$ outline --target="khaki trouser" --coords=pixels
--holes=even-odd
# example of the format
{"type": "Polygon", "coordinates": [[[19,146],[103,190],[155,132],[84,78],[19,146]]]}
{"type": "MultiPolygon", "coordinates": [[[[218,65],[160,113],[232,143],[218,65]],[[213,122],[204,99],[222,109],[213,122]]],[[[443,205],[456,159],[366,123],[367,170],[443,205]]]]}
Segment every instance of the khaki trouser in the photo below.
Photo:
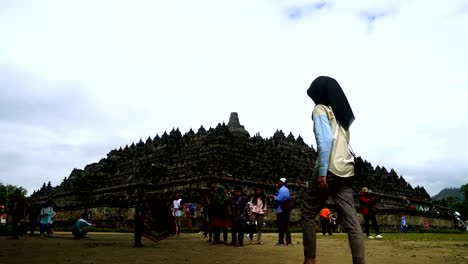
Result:
{"type": "Polygon", "coordinates": [[[303,230],[303,234],[304,254],[306,258],[316,258],[316,229],[317,225],[316,218],[329,196],[332,198],[337,208],[343,224],[347,233],[353,259],[353,263],[364,263],[364,247],[362,237],[362,232],[360,224],[358,220],[357,213],[354,207],[354,202],[352,186],[353,177],[347,178],[339,177],[330,173],[327,177],[328,191],[323,191],[318,188],[316,172],[310,180],[308,188],[304,194],[301,212],[301,223],[303,230]]]}

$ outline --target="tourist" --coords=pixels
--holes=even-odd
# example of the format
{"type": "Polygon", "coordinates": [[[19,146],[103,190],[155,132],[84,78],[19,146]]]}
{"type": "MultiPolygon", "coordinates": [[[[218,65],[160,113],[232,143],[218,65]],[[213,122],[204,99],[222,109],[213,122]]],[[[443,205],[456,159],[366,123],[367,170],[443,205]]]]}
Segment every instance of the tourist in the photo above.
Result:
{"type": "Polygon", "coordinates": [[[376,219],[377,210],[376,203],[375,199],[374,198],[370,193],[367,187],[363,187],[361,191],[361,193],[358,199],[360,204],[360,212],[363,216],[365,221],[364,224],[366,235],[369,239],[374,239],[374,237],[370,235],[369,227],[369,223],[372,222],[376,234],[375,238],[379,239],[384,238],[380,235],[378,223],[376,219]]]}
{"type": "Polygon", "coordinates": [[[18,239],[20,234],[22,236],[24,230],[20,230],[21,226],[20,223],[22,219],[26,216],[27,205],[25,200],[19,189],[16,189],[13,194],[13,196],[11,200],[10,198],[9,205],[10,213],[12,217],[12,229],[13,237],[14,239],[18,239]]]}
{"type": "Polygon", "coordinates": [[[361,227],[354,206],[354,201],[352,187],[354,172],[354,166],[353,157],[349,150],[349,128],[354,119],[353,113],[344,93],[335,79],[321,76],[314,80],[307,92],[316,105],[311,113],[314,125],[314,130],[318,151],[317,161],[311,178],[308,183],[308,188],[303,197],[301,212],[301,222],[303,230],[303,238],[305,263],[315,263],[316,253],[316,217],[325,201],[331,196],[337,208],[347,233],[352,255],[353,263],[364,263],[364,248],[361,227]]]}
{"type": "Polygon", "coordinates": [[[338,222],[338,218],[336,213],[332,213],[330,216],[331,228],[333,232],[339,233],[341,230],[340,231],[340,226],[338,222]]]}
{"type": "Polygon", "coordinates": [[[228,197],[231,198],[233,196],[230,186],[226,185],[223,187],[225,187],[225,191],[228,197]]]}
{"type": "Polygon", "coordinates": [[[86,235],[90,230],[92,225],[89,221],[89,219],[87,213],[83,213],[80,217],[75,223],[72,230],[72,234],[74,235],[74,239],[80,239],[86,236],[86,235]]]}
{"type": "Polygon", "coordinates": [[[230,205],[231,219],[231,241],[230,246],[243,246],[244,232],[244,228],[246,220],[246,204],[245,200],[242,196],[242,189],[239,185],[234,188],[234,195],[231,199],[230,205]]]}
{"type": "MultiPolygon", "coordinates": [[[[233,198],[233,192],[231,190],[230,186],[226,185],[225,186],[225,190],[227,195],[230,200],[231,198],[232,196],[233,198]]],[[[227,243],[228,237],[228,229],[226,228],[224,229],[223,230],[223,239],[224,243],[227,243]]]]}
{"type": "Polygon", "coordinates": [[[250,210],[249,213],[250,233],[249,231],[250,244],[258,244],[263,245],[262,236],[262,229],[264,221],[265,214],[267,210],[267,204],[266,197],[263,192],[261,188],[255,188],[254,193],[250,200],[249,205],[250,210]],[[256,243],[253,239],[254,231],[256,231],[257,237],[256,243]]]}
{"type": "Polygon", "coordinates": [[[400,227],[401,233],[407,233],[408,229],[407,221],[405,216],[402,216],[401,219],[400,223],[400,227]]]}
{"type": "Polygon", "coordinates": [[[172,207],[173,215],[175,218],[175,223],[176,231],[175,229],[176,236],[180,236],[182,221],[182,210],[183,206],[182,204],[182,200],[179,193],[176,193],[175,198],[173,201],[172,207]]]}
{"type": "Polygon", "coordinates": [[[321,223],[323,236],[324,235],[327,233],[330,235],[332,235],[331,223],[331,219],[330,217],[331,213],[329,209],[325,206],[324,206],[320,213],[321,223]]]}
{"type": "Polygon", "coordinates": [[[279,181],[277,186],[278,190],[276,194],[271,196],[274,198],[274,204],[276,208],[277,221],[278,229],[278,238],[279,236],[278,242],[274,245],[277,246],[292,245],[291,232],[290,234],[289,226],[290,216],[290,212],[284,209],[283,205],[291,200],[291,198],[289,190],[286,186],[286,178],[281,178],[279,181]],[[284,238],[286,235],[286,245],[284,242],[284,238]]]}
{"type": "Polygon", "coordinates": [[[194,213],[195,208],[193,204],[191,203],[187,203],[185,206],[185,212],[187,227],[190,233],[194,232],[193,231],[192,220],[194,213]]]}
{"type": "Polygon", "coordinates": [[[226,193],[225,189],[221,184],[216,188],[216,192],[213,197],[213,200],[210,207],[209,224],[213,231],[213,240],[212,245],[221,244],[227,244],[227,236],[222,238],[224,238],[222,243],[220,239],[221,232],[226,233],[227,235],[227,230],[230,225],[229,200],[229,198],[226,193]]]}
{"type": "Polygon", "coordinates": [[[429,223],[427,219],[424,219],[423,223],[423,227],[426,229],[429,229],[430,227],[429,223]]]}
{"type": "Polygon", "coordinates": [[[41,210],[40,217],[41,217],[40,222],[40,233],[42,238],[46,234],[51,234],[52,224],[52,219],[55,215],[55,213],[53,207],[53,202],[49,199],[43,206],[41,210]]]}
{"type": "Polygon", "coordinates": [[[402,205],[407,208],[409,208],[411,204],[409,200],[408,200],[406,196],[403,196],[402,199],[402,205]]]}
{"type": "Polygon", "coordinates": [[[35,230],[38,224],[40,219],[41,207],[39,203],[35,202],[29,208],[29,221],[30,235],[33,236],[35,235],[35,230]]]}
{"type": "Polygon", "coordinates": [[[206,238],[208,234],[209,239],[205,242],[212,243],[213,241],[213,235],[212,228],[210,225],[210,215],[213,199],[213,197],[216,191],[216,186],[212,185],[209,190],[205,193],[203,203],[204,222],[205,224],[204,237],[206,238]]]}
{"type": "Polygon", "coordinates": [[[148,204],[145,198],[144,192],[140,189],[137,194],[137,198],[135,210],[135,218],[134,223],[135,227],[134,236],[134,247],[142,247],[144,246],[141,241],[146,228],[147,228],[150,213],[149,210],[148,204]]]}

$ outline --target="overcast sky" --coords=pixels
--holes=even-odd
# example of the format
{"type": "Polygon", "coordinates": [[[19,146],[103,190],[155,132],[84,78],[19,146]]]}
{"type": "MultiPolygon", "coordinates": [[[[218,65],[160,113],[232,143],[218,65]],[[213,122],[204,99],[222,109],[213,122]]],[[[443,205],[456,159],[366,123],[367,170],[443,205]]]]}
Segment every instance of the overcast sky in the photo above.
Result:
{"type": "Polygon", "coordinates": [[[373,164],[393,168],[415,187],[422,184],[432,196],[445,187],[457,187],[468,182],[467,134],[468,126],[468,2],[464,0],[351,1],[221,0],[208,1],[100,0],[0,0],[0,182],[24,186],[31,193],[47,181],[57,186],[72,170],[100,160],[111,150],[178,127],[183,134],[192,128],[196,131],[202,124],[206,129],[228,121],[231,112],[238,112],[241,123],[252,135],[258,132],[265,138],[271,137],[277,129],[303,137],[306,143],[315,145],[311,115],[314,102],[305,93],[313,79],[322,74],[336,78],[346,93],[356,117],[351,129],[353,148],[373,164]]]}

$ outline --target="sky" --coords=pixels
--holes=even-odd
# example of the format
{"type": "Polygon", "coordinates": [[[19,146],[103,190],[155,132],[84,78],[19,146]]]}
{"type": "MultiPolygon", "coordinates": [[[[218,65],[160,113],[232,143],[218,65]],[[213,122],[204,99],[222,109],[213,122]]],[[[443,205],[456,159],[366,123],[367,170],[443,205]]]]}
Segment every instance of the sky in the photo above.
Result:
{"type": "Polygon", "coordinates": [[[0,182],[22,186],[31,193],[49,180],[55,187],[75,168],[82,168],[105,157],[110,150],[178,128],[183,133],[201,126],[208,128],[229,120],[230,112],[238,112],[241,124],[253,135],[258,132],[265,138],[271,137],[277,129],[302,137],[307,144],[316,146],[311,115],[314,104],[305,92],[316,77],[326,75],[337,79],[347,96],[356,118],[351,128],[353,150],[373,164],[393,168],[414,186],[423,185],[431,196],[446,187],[457,187],[468,182],[468,141],[465,136],[468,129],[468,107],[465,103],[468,93],[468,3],[463,0],[435,1],[431,0],[379,1],[370,0],[302,1],[272,0],[155,1],[149,0],[1,0],[0,9],[0,182]]]}

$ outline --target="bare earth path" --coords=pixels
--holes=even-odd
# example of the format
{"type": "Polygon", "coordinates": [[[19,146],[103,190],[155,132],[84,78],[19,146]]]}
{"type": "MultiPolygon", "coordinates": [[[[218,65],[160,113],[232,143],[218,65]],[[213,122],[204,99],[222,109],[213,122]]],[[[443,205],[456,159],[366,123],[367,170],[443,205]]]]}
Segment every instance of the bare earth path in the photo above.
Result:
{"type": "MultiPolygon", "coordinates": [[[[302,238],[300,234],[293,234],[294,247],[273,247],[276,239],[276,234],[265,234],[265,245],[250,245],[234,248],[221,245],[212,246],[205,242],[204,238],[197,234],[183,234],[179,237],[171,237],[157,243],[144,239],[145,248],[132,248],[133,234],[90,233],[87,239],[79,240],[73,240],[70,233],[56,233],[53,238],[25,237],[15,240],[0,236],[0,263],[35,263],[39,264],[62,263],[82,263],[93,264],[110,263],[114,264],[123,263],[227,263],[231,264],[240,263],[279,263],[284,264],[293,263],[298,264],[302,262],[302,238]]],[[[399,238],[397,234],[392,234],[382,240],[365,240],[367,263],[391,263],[420,264],[441,263],[445,264],[454,263],[468,263],[468,235],[451,235],[433,240],[399,238]]],[[[318,257],[321,263],[350,263],[350,253],[345,235],[337,234],[331,237],[318,235],[318,257]]],[[[428,234],[413,234],[423,236],[428,234]]]]}

